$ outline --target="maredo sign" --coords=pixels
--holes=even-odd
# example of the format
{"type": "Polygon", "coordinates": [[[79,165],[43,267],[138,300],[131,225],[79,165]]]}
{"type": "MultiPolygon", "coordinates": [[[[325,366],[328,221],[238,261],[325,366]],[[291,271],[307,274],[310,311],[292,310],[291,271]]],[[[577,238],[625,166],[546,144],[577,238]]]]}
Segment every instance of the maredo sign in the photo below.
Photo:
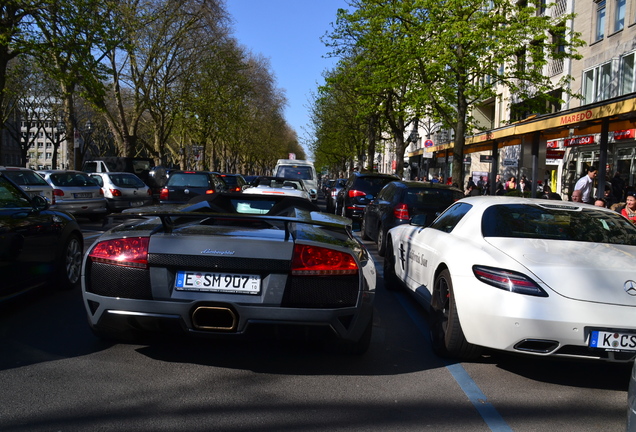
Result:
{"type": "Polygon", "coordinates": [[[564,139],[564,145],[565,147],[569,147],[581,145],[593,144],[594,142],[594,135],[587,135],[589,136],[584,136],[572,138],[564,139]]]}
{"type": "Polygon", "coordinates": [[[632,139],[636,136],[635,135],[636,130],[634,129],[628,129],[630,130],[626,130],[614,131],[614,140],[632,139]]]}
{"type": "Polygon", "coordinates": [[[567,115],[560,117],[560,124],[563,125],[589,120],[593,117],[593,113],[591,109],[586,111],[570,115],[567,115]]]}

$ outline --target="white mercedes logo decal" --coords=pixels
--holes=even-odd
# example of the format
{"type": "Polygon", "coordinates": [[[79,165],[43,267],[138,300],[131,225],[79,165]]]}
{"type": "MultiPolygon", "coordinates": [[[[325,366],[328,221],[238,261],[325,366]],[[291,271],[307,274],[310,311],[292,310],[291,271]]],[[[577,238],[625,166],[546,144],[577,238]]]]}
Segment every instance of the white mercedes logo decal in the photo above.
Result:
{"type": "Polygon", "coordinates": [[[629,280],[624,283],[624,288],[625,292],[632,296],[636,296],[636,282],[632,280],[629,280]]]}

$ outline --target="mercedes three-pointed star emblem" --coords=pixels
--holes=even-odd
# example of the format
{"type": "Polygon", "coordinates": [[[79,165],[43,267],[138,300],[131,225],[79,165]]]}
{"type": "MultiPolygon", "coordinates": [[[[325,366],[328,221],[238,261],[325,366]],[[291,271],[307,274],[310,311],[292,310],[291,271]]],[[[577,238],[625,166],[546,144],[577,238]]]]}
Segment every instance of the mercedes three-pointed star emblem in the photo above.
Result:
{"type": "Polygon", "coordinates": [[[626,293],[632,296],[636,296],[636,282],[633,280],[629,280],[624,283],[624,289],[626,293]]]}

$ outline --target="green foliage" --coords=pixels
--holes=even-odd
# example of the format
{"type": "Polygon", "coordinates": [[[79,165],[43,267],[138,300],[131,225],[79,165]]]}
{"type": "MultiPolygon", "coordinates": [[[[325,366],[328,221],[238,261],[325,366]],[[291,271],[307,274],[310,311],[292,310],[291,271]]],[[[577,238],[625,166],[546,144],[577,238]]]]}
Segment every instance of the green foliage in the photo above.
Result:
{"type": "MultiPolygon", "coordinates": [[[[551,17],[537,12],[533,4],[506,0],[406,0],[400,1],[350,0],[351,11],[339,10],[335,29],[326,43],[341,61],[354,64],[350,67],[362,79],[354,81],[350,88],[360,104],[371,109],[374,101],[380,101],[382,116],[393,136],[397,152],[396,159],[401,160],[403,134],[410,118],[422,117],[423,112],[455,131],[454,160],[462,160],[465,136],[479,130],[470,114],[481,102],[498,97],[498,85],[507,88],[516,100],[507,103],[522,101],[525,109],[535,113],[548,112],[551,104],[558,103],[569,90],[567,77],[556,83],[543,73],[543,68],[549,61],[577,58],[576,49],[584,43],[564,25],[572,16],[551,17]]],[[[462,163],[454,163],[452,178],[463,178],[462,163]]]]}

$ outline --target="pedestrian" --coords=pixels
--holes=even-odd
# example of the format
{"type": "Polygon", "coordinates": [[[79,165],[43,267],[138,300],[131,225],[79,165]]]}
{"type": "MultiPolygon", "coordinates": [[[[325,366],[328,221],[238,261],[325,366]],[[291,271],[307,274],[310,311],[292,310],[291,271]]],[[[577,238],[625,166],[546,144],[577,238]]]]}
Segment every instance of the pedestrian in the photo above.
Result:
{"type": "Polygon", "coordinates": [[[544,185],[543,189],[542,194],[540,198],[552,200],[562,200],[561,196],[560,195],[556,193],[551,191],[551,189],[548,185],[544,185]]]}
{"type": "Polygon", "coordinates": [[[506,183],[505,186],[506,191],[511,191],[516,190],[518,186],[516,178],[513,176],[512,175],[506,183]]]}
{"type": "Polygon", "coordinates": [[[603,198],[597,198],[594,203],[594,206],[608,208],[606,200],[603,198]]]}
{"type": "Polygon", "coordinates": [[[576,190],[572,192],[571,199],[572,202],[577,202],[582,203],[582,191],[580,190],[576,190]]]}
{"type": "Polygon", "coordinates": [[[580,190],[582,194],[582,202],[590,204],[594,204],[593,190],[593,186],[594,180],[598,173],[596,167],[590,166],[587,170],[587,174],[580,178],[576,183],[574,189],[575,191],[580,190]]]}
{"type": "Polygon", "coordinates": [[[621,209],[621,214],[631,221],[631,222],[636,224],[636,198],[633,193],[626,197],[626,203],[625,208],[621,209]]]}
{"type": "Polygon", "coordinates": [[[616,171],[613,178],[611,180],[612,189],[612,193],[617,202],[622,201],[624,197],[625,185],[625,181],[621,178],[620,172],[616,171]]]}
{"type": "Polygon", "coordinates": [[[613,193],[613,191],[612,187],[608,186],[606,186],[603,199],[604,198],[608,208],[612,207],[611,206],[619,201],[613,193]]]}

